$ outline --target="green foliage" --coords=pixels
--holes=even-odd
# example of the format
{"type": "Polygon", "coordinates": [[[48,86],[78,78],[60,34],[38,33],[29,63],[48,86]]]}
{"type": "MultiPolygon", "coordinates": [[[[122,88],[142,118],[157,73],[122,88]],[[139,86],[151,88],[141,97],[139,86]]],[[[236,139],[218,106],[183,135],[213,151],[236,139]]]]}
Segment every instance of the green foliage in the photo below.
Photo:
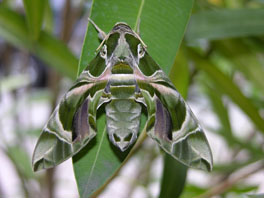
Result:
{"type": "Polygon", "coordinates": [[[180,196],[184,188],[186,179],[187,173],[188,168],[184,165],[177,161],[173,158],[170,155],[166,154],[164,160],[164,164],[163,177],[161,181],[161,189],[159,197],[160,198],[176,197],[175,198],[180,197],[180,196]]]}
{"type": "Polygon", "coordinates": [[[49,33],[42,31],[38,33],[38,40],[32,40],[31,35],[28,34],[28,28],[25,19],[19,14],[4,6],[0,4],[0,36],[13,45],[22,49],[25,49],[37,56],[42,60],[49,65],[53,67],[62,73],[72,78],[76,76],[78,61],[76,58],[63,42],[57,39],[49,33]]]}
{"type": "Polygon", "coordinates": [[[203,39],[216,40],[228,38],[263,35],[264,31],[264,21],[262,20],[264,16],[264,9],[250,9],[244,8],[246,9],[239,9],[235,10],[229,9],[225,9],[211,10],[198,12],[192,15],[192,18],[190,22],[188,30],[186,34],[186,38],[189,43],[196,41],[194,40],[203,39]]]}
{"type": "Polygon", "coordinates": [[[97,128],[98,132],[96,138],[85,148],[73,158],[75,175],[78,186],[79,192],[81,197],[85,197],[89,196],[93,193],[111,178],[112,174],[120,167],[121,163],[125,158],[128,152],[122,153],[122,155],[116,150],[113,151],[113,147],[110,143],[107,136],[105,122],[105,116],[103,115],[98,119],[97,128]]]}
{"type": "Polygon", "coordinates": [[[229,96],[244,112],[248,115],[259,129],[264,132],[264,124],[263,120],[260,115],[257,108],[251,102],[247,97],[246,98],[236,84],[234,84],[230,78],[216,67],[214,64],[209,61],[204,59],[192,50],[190,50],[190,55],[196,63],[196,65],[199,69],[203,71],[210,77],[212,82],[215,83],[216,87],[225,94],[229,96]]]}
{"type": "Polygon", "coordinates": [[[37,40],[39,36],[40,32],[42,28],[43,17],[45,8],[48,2],[48,0],[23,0],[24,6],[26,12],[26,16],[29,33],[31,36],[33,40],[37,40]]]}
{"type": "Polygon", "coordinates": [[[18,146],[13,146],[7,148],[6,152],[9,157],[13,162],[14,164],[18,164],[16,166],[17,170],[21,175],[23,178],[28,179],[32,179],[36,178],[36,175],[33,173],[30,161],[30,157],[26,151],[22,149],[18,146]]]}
{"type": "MultiPolygon", "coordinates": [[[[220,42],[213,42],[212,44],[222,56],[228,60],[232,63],[233,67],[243,73],[244,76],[251,82],[262,92],[264,91],[264,86],[263,77],[264,73],[263,64],[260,57],[258,57],[258,53],[260,53],[255,49],[254,48],[254,42],[252,47],[250,47],[250,44],[244,39],[232,39],[234,40],[227,39],[227,40],[220,42]]],[[[261,44],[261,42],[258,38],[256,42],[260,42],[261,44]]]]}
{"type": "MultiPolygon", "coordinates": [[[[220,197],[263,197],[263,194],[258,194],[258,184],[252,186],[245,183],[247,177],[263,170],[263,165],[252,169],[251,165],[263,161],[263,136],[264,130],[263,109],[264,77],[263,62],[264,31],[263,12],[264,6],[262,0],[248,1],[225,0],[195,1],[194,12],[181,47],[182,38],[191,13],[193,1],[180,0],[160,1],[156,0],[152,1],[145,0],[125,1],[116,0],[112,1],[94,0],[90,9],[88,3],[84,6],[80,3],[77,20],[86,20],[87,5],[90,10],[90,16],[103,31],[108,32],[116,22],[123,21],[136,29],[140,22],[140,35],[148,47],[149,54],[156,60],[172,81],[183,96],[194,101],[197,93],[206,98],[206,110],[212,112],[218,120],[219,126],[215,129],[208,128],[208,121],[204,121],[205,128],[228,145],[228,160],[216,159],[213,172],[208,174],[209,184],[202,186],[190,183],[186,178],[187,169],[165,154],[163,174],[160,180],[161,188],[159,197],[180,197],[184,198],[195,197],[208,197],[216,195],[220,197]],[[233,103],[251,122],[253,126],[249,129],[239,129],[247,134],[247,138],[239,136],[240,131],[234,131],[234,124],[242,127],[242,123],[234,123],[230,107],[233,103]],[[251,172],[244,174],[242,168],[249,168],[251,172]]],[[[53,28],[57,14],[48,0],[23,0],[23,7],[18,8],[13,5],[14,1],[6,0],[0,2],[0,29],[1,45],[11,45],[23,52],[29,52],[27,56],[36,56],[48,66],[55,69],[61,74],[73,79],[84,69],[95,54],[95,50],[99,44],[96,31],[88,24],[78,67],[78,60],[70,49],[55,35],[53,28]]],[[[108,140],[105,131],[105,116],[99,115],[97,125],[98,130],[97,137],[83,151],[74,157],[74,170],[78,188],[81,198],[89,195],[98,196],[111,181],[118,176],[119,170],[126,165],[132,154],[137,157],[136,150],[140,148],[142,152],[155,152],[139,146],[145,138],[144,127],[145,117],[142,117],[141,136],[139,140],[130,151],[121,155],[115,152],[108,140]]],[[[8,143],[4,141],[5,134],[0,129],[1,141],[1,149],[11,162],[18,176],[25,197],[36,197],[52,188],[43,181],[48,181],[50,172],[45,173],[45,177],[34,175],[30,169],[30,154],[24,144],[27,138],[35,137],[37,133],[35,128],[25,129],[18,121],[13,132],[19,141],[8,143]],[[36,183],[40,189],[44,189],[36,194],[36,183]]],[[[8,75],[0,78],[1,88],[1,95],[15,93],[23,87],[31,87],[26,75],[8,75]]],[[[0,123],[5,116],[10,116],[15,119],[26,114],[16,108],[21,98],[14,96],[15,103],[10,111],[0,114],[0,123]]],[[[147,189],[151,183],[151,179],[146,179],[145,183],[140,180],[141,186],[147,189]]],[[[51,98],[42,90],[36,94],[44,93],[46,100],[51,98]]],[[[56,89],[51,85],[52,95],[56,95],[56,89]]],[[[36,101],[30,93],[30,102],[36,101]]],[[[71,9],[67,10],[65,5],[65,13],[71,13],[71,9]]],[[[215,149],[214,140],[209,144],[215,149]]],[[[4,54],[0,59],[0,63],[4,62],[4,54]]],[[[151,160],[147,166],[154,166],[151,160]]],[[[198,120],[202,119],[198,113],[198,120]]]]}
{"type": "Polygon", "coordinates": [[[264,196],[264,194],[259,194],[257,195],[247,195],[244,197],[249,198],[263,198],[264,196]]]}

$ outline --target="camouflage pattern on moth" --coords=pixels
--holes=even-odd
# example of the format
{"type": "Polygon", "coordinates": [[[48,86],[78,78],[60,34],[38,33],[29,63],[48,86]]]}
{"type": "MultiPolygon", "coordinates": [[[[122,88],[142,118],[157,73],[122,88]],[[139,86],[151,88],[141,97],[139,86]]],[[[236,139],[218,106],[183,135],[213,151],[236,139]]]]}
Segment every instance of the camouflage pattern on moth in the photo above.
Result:
{"type": "Polygon", "coordinates": [[[212,155],[208,142],[204,133],[191,110],[165,74],[146,51],[146,46],[137,33],[132,30],[126,23],[117,23],[108,35],[101,30],[90,20],[97,30],[102,41],[98,49],[98,53],[83,72],[80,75],[74,84],[64,96],[52,114],[48,122],[44,128],[36,146],[33,156],[33,167],[34,171],[50,168],[56,166],[77,153],[93,139],[96,135],[96,113],[99,108],[103,107],[106,114],[106,124],[109,140],[123,152],[128,148],[136,141],[139,130],[142,107],[147,108],[147,134],[165,151],[179,161],[188,166],[201,169],[208,170],[212,170],[212,155]]]}

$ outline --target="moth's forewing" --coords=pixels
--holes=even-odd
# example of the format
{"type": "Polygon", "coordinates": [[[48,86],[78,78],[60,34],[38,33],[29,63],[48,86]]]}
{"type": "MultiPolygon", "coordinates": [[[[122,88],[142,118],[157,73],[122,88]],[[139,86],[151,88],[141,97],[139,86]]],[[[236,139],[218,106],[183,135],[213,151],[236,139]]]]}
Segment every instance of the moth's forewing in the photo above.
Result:
{"type": "MultiPolygon", "coordinates": [[[[147,105],[148,111],[148,121],[147,134],[151,137],[168,153],[172,156],[186,165],[195,168],[210,170],[212,169],[212,154],[208,142],[204,133],[197,120],[188,105],[184,101],[173,85],[160,68],[153,73],[149,72],[150,76],[145,76],[145,81],[139,80],[138,83],[141,89],[147,105]]],[[[152,71],[153,65],[149,64],[156,64],[148,54],[146,54],[140,61],[141,67],[145,67],[145,71],[152,71]]],[[[156,69],[157,65],[154,66],[156,69]]]]}
{"type": "MultiPolygon", "coordinates": [[[[106,67],[105,62],[105,61],[99,54],[99,52],[93,60],[92,58],[92,60],[85,70],[84,70],[83,74],[84,74],[89,71],[89,72],[92,76],[97,77],[101,75],[104,71],[106,67]]],[[[83,75],[83,78],[87,78],[85,77],[87,76],[83,75]]]]}
{"type": "MultiPolygon", "coordinates": [[[[89,70],[85,70],[77,80],[75,84],[64,96],[54,111],[42,132],[34,151],[33,158],[33,169],[36,171],[53,167],[71,157],[87,144],[96,134],[96,114],[97,108],[109,99],[102,97],[103,93],[103,88],[106,86],[107,80],[101,80],[90,75],[89,70]]],[[[101,65],[101,60],[97,56],[88,67],[94,69],[94,73],[99,75],[98,71],[103,71],[103,69],[99,67],[97,71],[93,64],[97,64],[105,68],[105,65],[101,65]]]]}

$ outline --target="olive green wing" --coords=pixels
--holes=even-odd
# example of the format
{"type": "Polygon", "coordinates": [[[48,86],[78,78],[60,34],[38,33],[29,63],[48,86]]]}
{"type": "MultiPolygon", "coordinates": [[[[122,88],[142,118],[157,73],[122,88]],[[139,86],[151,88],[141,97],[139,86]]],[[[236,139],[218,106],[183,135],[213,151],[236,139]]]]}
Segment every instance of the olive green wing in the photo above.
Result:
{"type": "Polygon", "coordinates": [[[61,163],[75,154],[87,144],[96,134],[96,112],[100,105],[109,99],[101,96],[104,94],[104,88],[106,85],[106,80],[101,80],[90,75],[89,71],[84,71],[80,76],[75,84],[64,96],[52,114],[48,122],[44,128],[40,136],[34,151],[32,163],[34,171],[36,171],[53,167],[61,163]]]}
{"type": "MultiPolygon", "coordinates": [[[[184,164],[191,167],[206,170],[211,170],[213,162],[210,147],[203,130],[188,105],[177,91],[171,82],[162,70],[158,69],[150,76],[144,75],[144,80],[137,80],[142,93],[147,107],[148,113],[147,133],[152,138],[169,154],[184,164]]],[[[146,71],[148,67],[148,64],[144,63],[145,69],[146,71]]]]}

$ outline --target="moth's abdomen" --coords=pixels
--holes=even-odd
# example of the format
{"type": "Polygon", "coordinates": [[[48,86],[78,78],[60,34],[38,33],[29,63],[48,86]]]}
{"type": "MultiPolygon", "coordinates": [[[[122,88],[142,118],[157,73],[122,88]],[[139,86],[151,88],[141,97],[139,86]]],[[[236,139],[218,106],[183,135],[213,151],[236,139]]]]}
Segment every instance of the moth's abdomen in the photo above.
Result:
{"type": "Polygon", "coordinates": [[[114,99],[109,103],[107,104],[105,110],[106,110],[106,114],[107,130],[109,137],[110,141],[115,145],[120,148],[121,152],[125,150],[137,139],[137,135],[139,130],[140,122],[141,109],[141,105],[138,103],[133,99],[114,99]]]}

